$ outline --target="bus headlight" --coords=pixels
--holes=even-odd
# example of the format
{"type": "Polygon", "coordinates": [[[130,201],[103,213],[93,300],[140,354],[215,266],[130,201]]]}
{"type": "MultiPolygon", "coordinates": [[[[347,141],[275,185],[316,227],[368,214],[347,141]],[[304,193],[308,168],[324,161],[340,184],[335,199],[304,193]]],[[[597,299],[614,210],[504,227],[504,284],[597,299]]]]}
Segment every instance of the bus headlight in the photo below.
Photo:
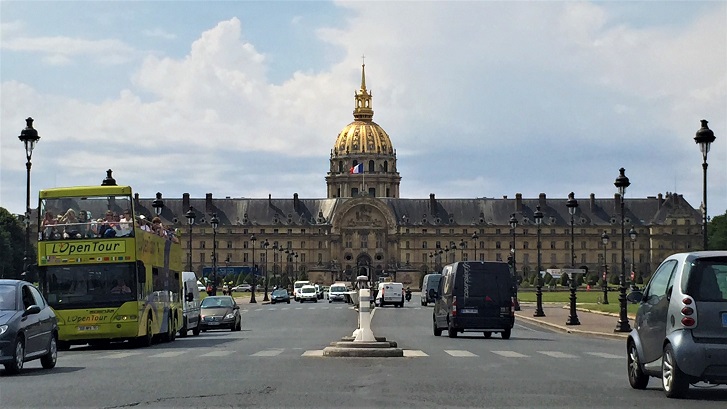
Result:
{"type": "Polygon", "coordinates": [[[136,321],[138,320],[138,316],[136,315],[118,315],[114,317],[114,320],[119,321],[136,321]]]}

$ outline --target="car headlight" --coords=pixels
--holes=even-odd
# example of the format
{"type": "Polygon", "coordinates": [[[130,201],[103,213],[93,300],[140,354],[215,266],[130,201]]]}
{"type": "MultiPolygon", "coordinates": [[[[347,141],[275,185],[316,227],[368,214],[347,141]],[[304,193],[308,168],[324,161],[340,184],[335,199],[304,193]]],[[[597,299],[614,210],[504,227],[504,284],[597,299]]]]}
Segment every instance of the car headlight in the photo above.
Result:
{"type": "Polygon", "coordinates": [[[235,318],[235,314],[233,313],[229,313],[225,315],[225,319],[233,319],[235,318]]]}
{"type": "Polygon", "coordinates": [[[4,334],[8,329],[8,325],[0,325],[0,335],[4,334]]]}

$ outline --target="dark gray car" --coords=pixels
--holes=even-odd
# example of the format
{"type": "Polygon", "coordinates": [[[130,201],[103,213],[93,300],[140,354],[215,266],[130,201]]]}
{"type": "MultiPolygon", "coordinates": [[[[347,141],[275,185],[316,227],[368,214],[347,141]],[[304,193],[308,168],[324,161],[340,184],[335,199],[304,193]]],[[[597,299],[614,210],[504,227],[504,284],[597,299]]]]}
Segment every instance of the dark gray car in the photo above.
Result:
{"type": "Polygon", "coordinates": [[[6,372],[14,374],[22,370],[25,362],[40,358],[43,368],[50,369],[56,366],[58,330],[57,319],[54,311],[50,308],[38,289],[31,284],[22,280],[0,279],[0,363],[4,364],[6,372]]]}
{"type": "Polygon", "coordinates": [[[643,292],[635,291],[629,294],[628,300],[639,304],[633,330],[627,339],[628,363],[628,376],[631,386],[636,389],[645,389],[651,377],[661,377],[665,395],[671,398],[684,397],[690,385],[700,381],[715,384],[727,384],[727,251],[706,251],[704,252],[680,253],[667,257],[657,268],[643,292]]]}

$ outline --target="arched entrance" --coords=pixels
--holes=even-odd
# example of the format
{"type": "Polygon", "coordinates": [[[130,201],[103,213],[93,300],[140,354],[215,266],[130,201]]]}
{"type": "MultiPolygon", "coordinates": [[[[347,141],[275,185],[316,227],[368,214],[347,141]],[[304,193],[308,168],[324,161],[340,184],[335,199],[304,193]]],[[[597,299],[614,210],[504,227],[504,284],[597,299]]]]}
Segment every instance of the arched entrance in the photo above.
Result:
{"type": "Polygon", "coordinates": [[[371,257],[367,254],[364,253],[359,255],[356,259],[356,276],[364,275],[368,277],[370,283],[372,280],[372,276],[373,272],[372,265],[372,261],[371,257]]]}

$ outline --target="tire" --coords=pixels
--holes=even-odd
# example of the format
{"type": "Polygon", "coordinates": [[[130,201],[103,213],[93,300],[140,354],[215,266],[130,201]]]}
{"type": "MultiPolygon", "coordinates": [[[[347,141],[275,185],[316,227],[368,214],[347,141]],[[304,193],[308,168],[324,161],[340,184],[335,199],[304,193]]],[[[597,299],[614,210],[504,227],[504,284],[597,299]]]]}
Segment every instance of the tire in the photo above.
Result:
{"type": "Polygon", "coordinates": [[[148,317],[146,324],[146,334],[141,336],[137,338],[137,347],[147,347],[151,346],[153,342],[152,321],[151,317],[148,317]]]}
{"type": "Polygon", "coordinates": [[[290,304],[290,300],[287,300],[287,304],[290,304]]]}
{"type": "Polygon", "coordinates": [[[179,336],[180,338],[184,338],[188,336],[187,319],[185,318],[183,318],[183,326],[179,331],[179,336]]]}
{"type": "Polygon", "coordinates": [[[437,327],[436,322],[436,321],[433,317],[433,332],[435,336],[441,336],[442,333],[442,329],[437,327]]]}
{"type": "Polygon", "coordinates": [[[502,331],[501,330],[501,335],[502,339],[506,339],[504,340],[510,339],[511,335],[511,328],[509,328],[502,331]]]}
{"type": "Polygon", "coordinates": [[[192,332],[193,336],[199,336],[201,331],[200,324],[200,320],[198,320],[198,323],[196,327],[192,329],[192,332]]]}
{"type": "Polygon", "coordinates": [[[426,301],[422,301],[421,304],[423,306],[427,306],[428,303],[426,301]]]}
{"type": "Polygon", "coordinates": [[[51,369],[56,366],[57,358],[57,334],[53,333],[49,342],[48,353],[41,357],[40,361],[43,368],[47,369],[51,369]]]}
{"type": "Polygon", "coordinates": [[[674,355],[672,344],[667,344],[664,349],[662,361],[662,383],[665,395],[669,398],[681,398],[685,396],[689,387],[689,382],[687,376],[679,368],[674,355]]]}
{"type": "Polygon", "coordinates": [[[649,376],[644,373],[641,367],[636,347],[634,342],[630,340],[628,347],[627,363],[628,377],[629,382],[632,388],[642,390],[646,388],[649,381],[649,376]]]}
{"type": "Polygon", "coordinates": [[[173,319],[170,311],[170,314],[167,319],[167,331],[162,337],[162,341],[165,342],[172,342],[174,339],[172,335],[174,334],[173,325],[173,319]]]}
{"type": "Polygon", "coordinates": [[[314,302],[317,303],[318,301],[317,297],[315,300],[314,298],[314,302]]]}
{"type": "Polygon", "coordinates": [[[458,335],[457,331],[453,328],[451,321],[448,321],[448,334],[449,338],[456,338],[458,335]]]}
{"type": "Polygon", "coordinates": [[[271,301],[271,304],[275,305],[273,304],[277,303],[275,301],[271,301]]]}
{"type": "Polygon", "coordinates": [[[490,339],[492,335],[492,332],[490,331],[484,331],[483,333],[485,338],[488,339],[490,339]]]}
{"type": "Polygon", "coordinates": [[[5,368],[8,373],[13,374],[17,374],[21,372],[23,368],[25,355],[24,341],[21,337],[16,338],[13,350],[13,361],[9,363],[5,364],[5,368]]]}
{"type": "Polygon", "coordinates": [[[329,299],[329,303],[332,303],[332,300],[329,299]]]}
{"type": "Polygon", "coordinates": [[[239,320],[235,329],[235,331],[241,331],[241,318],[240,321],[239,320]]]}

